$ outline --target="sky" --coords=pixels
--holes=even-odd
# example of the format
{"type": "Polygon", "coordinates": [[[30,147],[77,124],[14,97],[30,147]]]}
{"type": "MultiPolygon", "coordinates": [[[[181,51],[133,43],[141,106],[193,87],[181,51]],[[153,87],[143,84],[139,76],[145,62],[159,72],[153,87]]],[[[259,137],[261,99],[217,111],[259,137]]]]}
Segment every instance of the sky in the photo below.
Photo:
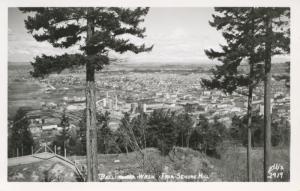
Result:
{"type": "MultiPolygon", "coordinates": [[[[145,22],[141,24],[146,27],[146,38],[139,40],[131,39],[137,43],[144,43],[147,45],[154,45],[152,52],[136,54],[128,52],[121,55],[113,52],[109,55],[128,63],[143,63],[147,62],[156,63],[206,63],[211,61],[205,55],[204,50],[211,48],[219,50],[219,45],[226,43],[219,31],[209,25],[209,21],[212,20],[213,8],[203,7],[155,7],[150,9],[145,18],[145,22]]],[[[67,49],[54,48],[47,42],[37,42],[27,31],[25,27],[24,20],[27,16],[19,11],[17,8],[9,8],[8,13],[8,60],[11,62],[26,62],[33,61],[34,57],[42,54],[51,55],[60,55],[64,53],[75,53],[79,50],[77,46],[67,49]]]]}

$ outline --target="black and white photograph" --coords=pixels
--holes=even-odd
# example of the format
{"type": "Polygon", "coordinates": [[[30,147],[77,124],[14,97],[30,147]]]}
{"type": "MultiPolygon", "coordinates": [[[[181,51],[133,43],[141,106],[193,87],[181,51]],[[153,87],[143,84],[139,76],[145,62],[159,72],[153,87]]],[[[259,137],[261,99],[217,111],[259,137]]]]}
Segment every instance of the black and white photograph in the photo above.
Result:
{"type": "Polygon", "coordinates": [[[291,13],[294,9],[288,5],[284,6],[147,6],[104,6],[95,2],[95,6],[25,6],[7,7],[7,52],[7,101],[7,106],[2,112],[7,112],[4,130],[8,134],[2,138],[8,143],[2,154],[6,156],[7,182],[195,182],[291,182],[291,125],[291,90],[298,87],[291,85],[291,13]]]}

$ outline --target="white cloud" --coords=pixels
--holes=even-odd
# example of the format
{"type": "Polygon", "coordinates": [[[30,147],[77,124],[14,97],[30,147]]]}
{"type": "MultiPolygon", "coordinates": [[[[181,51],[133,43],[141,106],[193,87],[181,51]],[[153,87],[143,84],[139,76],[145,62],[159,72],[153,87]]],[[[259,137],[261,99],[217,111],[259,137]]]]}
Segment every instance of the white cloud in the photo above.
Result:
{"type": "MultiPolygon", "coordinates": [[[[123,35],[119,37],[129,39],[133,43],[139,45],[144,43],[148,46],[154,45],[152,52],[136,54],[129,52],[127,52],[121,55],[112,51],[109,55],[131,62],[199,62],[210,61],[204,54],[204,49],[213,48],[218,48],[218,42],[220,42],[220,37],[208,34],[203,34],[203,31],[198,31],[178,25],[168,30],[155,30],[149,33],[146,32],[146,38],[144,39],[133,37],[129,35],[123,35]]],[[[36,56],[43,54],[50,55],[60,55],[66,52],[70,53],[74,53],[78,52],[79,46],[75,46],[68,49],[53,48],[48,42],[37,42],[30,34],[14,34],[12,30],[9,31],[9,60],[21,59],[32,60],[36,56]]]]}
{"type": "MultiPolygon", "coordinates": [[[[129,62],[199,62],[204,60],[208,61],[208,59],[204,53],[204,48],[218,48],[221,34],[213,28],[208,25],[208,19],[211,19],[212,8],[201,8],[197,9],[189,8],[151,8],[145,19],[145,21],[140,24],[146,27],[146,38],[142,39],[126,36],[123,37],[129,38],[131,42],[140,45],[144,43],[149,46],[155,44],[152,52],[136,54],[127,52],[122,55],[113,52],[109,55],[122,59],[126,59],[129,62]]],[[[77,53],[79,46],[72,47],[66,50],[66,49],[53,48],[48,42],[38,42],[29,34],[27,32],[24,25],[24,20],[27,16],[17,11],[10,15],[8,34],[9,34],[8,39],[9,39],[8,48],[9,60],[15,61],[13,60],[28,61],[32,60],[35,56],[43,54],[52,55],[59,55],[66,52],[71,53],[77,53]],[[12,14],[16,14],[14,18],[12,14]]],[[[78,24],[83,24],[86,20],[80,20],[78,24]]],[[[65,27],[65,23],[60,23],[59,27],[65,27]]],[[[81,37],[85,37],[84,33],[81,37]]]]}
{"type": "Polygon", "coordinates": [[[119,55],[119,57],[125,59],[130,62],[205,62],[209,61],[204,52],[204,48],[218,48],[218,44],[211,44],[211,39],[208,39],[208,36],[202,36],[192,31],[188,31],[183,28],[178,27],[171,31],[168,31],[164,33],[158,33],[154,35],[149,36],[142,40],[147,45],[155,44],[152,52],[148,53],[141,53],[137,55],[132,53],[128,53],[128,52],[123,55],[119,55]]]}
{"type": "Polygon", "coordinates": [[[38,42],[33,39],[33,37],[27,35],[23,35],[12,33],[9,35],[8,42],[8,57],[9,61],[32,61],[34,57],[39,56],[43,54],[50,55],[61,55],[67,52],[71,53],[75,53],[78,52],[78,45],[77,47],[73,47],[69,49],[53,48],[52,45],[47,42],[38,42]]]}

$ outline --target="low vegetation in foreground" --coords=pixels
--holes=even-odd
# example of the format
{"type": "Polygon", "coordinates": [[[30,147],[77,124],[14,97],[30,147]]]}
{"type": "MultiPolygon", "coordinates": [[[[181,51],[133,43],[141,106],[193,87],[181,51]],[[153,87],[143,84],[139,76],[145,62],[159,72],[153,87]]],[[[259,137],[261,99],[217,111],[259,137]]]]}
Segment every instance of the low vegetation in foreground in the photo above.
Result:
{"type": "MultiPolygon", "coordinates": [[[[246,154],[247,139],[246,132],[245,118],[233,117],[233,122],[229,128],[214,118],[211,122],[205,115],[200,115],[196,124],[187,113],[179,113],[161,110],[156,110],[149,116],[141,112],[131,120],[128,114],[124,116],[118,129],[113,130],[108,127],[109,113],[101,113],[97,115],[98,123],[97,139],[98,143],[98,181],[246,181],[246,154]]],[[[67,115],[63,113],[61,120],[62,131],[50,143],[49,147],[58,148],[57,153],[63,155],[66,148],[68,158],[71,158],[82,172],[83,176],[86,176],[86,162],[85,117],[83,117],[77,130],[68,128],[69,124],[67,115]]],[[[272,138],[273,150],[272,162],[275,168],[281,167],[284,169],[274,169],[282,171],[279,177],[272,178],[273,181],[289,181],[289,141],[290,131],[288,123],[283,120],[272,124],[273,132],[272,138]]],[[[258,115],[254,117],[252,126],[253,134],[251,158],[253,169],[253,181],[263,181],[263,148],[262,142],[263,134],[262,125],[263,121],[262,117],[258,115]]],[[[29,142],[31,135],[26,126],[18,127],[19,120],[26,124],[26,118],[24,112],[19,111],[11,133],[9,152],[11,155],[17,146],[22,144],[24,153],[30,153],[30,147],[35,144],[33,140],[29,142]],[[25,140],[24,132],[29,133],[25,140]]]]}
{"type": "MultiPolygon", "coordinates": [[[[224,147],[221,155],[221,159],[209,158],[211,162],[215,167],[216,172],[219,176],[222,181],[235,182],[242,182],[247,181],[247,166],[246,159],[247,155],[245,147],[230,147],[225,149],[224,147]]],[[[290,181],[290,159],[289,148],[283,147],[285,148],[273,148],[272,152],[271,163],[274,167],[275,165],[283,167],[283,175],[277,178],[272,178],[272,181],[279,181],[281,182],[290,181]]],[[[253,169],[252,173],[252,177],[254,182],[263,182],[263,148],[256,148],[252,150],[251,157],[251,161],[253,169]]]]}
{"type": "MultiPolygon", "coordinates": [[[[187,181],[210,182],[219,182],[223,181],[228,182],[242,182],[247,181],[246,170],[246,148],[230,146],[226,148],[222,148],[220,159],[209,157],[205,154],[189,148],[175,147],[168,155],[163,156],[157,148],[147,148],[142,150],[144,155],[138,152],[134,152],[117,154],[98,154],[98,159],[99,181],[164,181],[187,181]]],[[[282,178],[274,179],[272,181],[289,181],[289,151],[285,148],[274,148],[272,156],[272,164],[277,164],[282,165],[284,169],[282,178]]],[[[263,182],[263,149],[253,149],[252,160],[252,164],[255,171],[252,171],[253,181],[263,182]]],[[[72,160],[76,161],[81,170],[86,168],[85,156],[72,156],[72,160]]],[[[82,174],[86,176],[84,169],[82,174]]]]}

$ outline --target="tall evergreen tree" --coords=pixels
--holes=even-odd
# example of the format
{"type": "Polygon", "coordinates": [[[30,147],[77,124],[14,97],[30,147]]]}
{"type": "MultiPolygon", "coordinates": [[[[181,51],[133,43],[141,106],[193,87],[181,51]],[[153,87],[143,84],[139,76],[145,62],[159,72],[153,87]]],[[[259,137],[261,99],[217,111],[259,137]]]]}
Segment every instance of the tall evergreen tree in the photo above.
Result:
{"type": "Polygon", "coordinates": [[[289,53],[290,49],[290,10],[289,8],[281,7],[282,8],[276,7],[278,8],[258,8],[258,15],[260,16],[262,25],[264,30],[263,32],[264,36],[263,41],[265,46],[264,59],[265,64],[264,71],[264,181],[269,181],[268,176],[268,170],[270,166],[271,152],[271,89],[271,62],[272,56],[280,54],[284,54],[289,53]]]}
{"type": "Polygon", "coordinates": [[[204,115],[200,114],[198,118],[199,121],[198,122],[196,126],[193,130],[190,139],[190,147],[194,149],[194,150],[198,150],[206,152],[206,147],[204,141],[205,143],[205,138],[210,139],[206,136],[209,129],[209,122],[207,118],[204,115]]]}
{"type": "Polygon", "coordinates": [[[121,120],[121,122],[120,126],[117,131],[118,137],[118,142],[120,146],[118,147],[124,148],[126,152],[127,154],[129,150],[129,147],[131,151],[135,151],[137,146],[134,144],[133,143],[134,135],[131,130],[131,123],[130,114],[126,112],[121,120]]]}
{"type": "Polygon", "coordinates": [[[133,132],[137,138],[138,143],[142,149],[147,147],[147,138],[146,134],[148,127],[148,117],[146,113],[140,112],[139,115],[132,119],[131,122],[133,124],[132,129],[133,127],[133,132]]]}
{"type": "Polygon", "coordinates": [[[262,53],[263,55],[263,47],[260,40],[262,38],[261,29],[256,26],[259,19],[255,8],[215,8],[216,14],[213,15],[213,21],[209,24],[222,32],[222,34],[226,41],[226,45],[221,45],[222,51],[216,51],[212,49],[208,50],[204,50],[207,56],[212,59],[217,59],[223,64],[216,67],[213,71],[213,78],[208,80],[204,78],[202,81],[205,86],[211,89],[216,88],[221,89],[225,92],[230,94],[235,91],[247,96],[248,98],[248,105],[247,110],[248,122],[247,126],[248,130],[247,159],[247,171],[248,181],[252,181],[251,162],[251,138],[252,104],[253,90],[257,84],[262,80],[262,67],[258,63],[263,60],[262,53]],[[247,74],[238,68],[242,66],[244,62],[248,64],[249,68],[247,74]],[[247,87],[248,91],[247,93],[239,91],[243,87],[247,87]]]}
{"type": "Polygon", "coordinates": [[[110,113],[108,112],[104,112],[106,113],[101,113],[97,115],[98,128],[97,133],[98,139],[97,137],[98,145],[98,152],[101,152],[106,154],[110,152],[112,150],[112,146],[111,141],[112,142],[114,137],[113,136],[112,131],[109,127],[110,113]]]}
{"type": "Polygon", "coordinates": [[[18,155],[22,155],[20,154],[26,155],[31,154],[31,148],[34,144],[34,141],[31,132],[29,128],[30,122],[26,115],[28,113],[23,108],[19,108],[14,118],[12,127],[11,132],[11,134],[9,146],[10,146],[8,149],[10,156],[16,156],[17,150],[19,151],[18,155]]]}
{"type": "Polygon", "coordinates": [[[264,96],[265,111],[264,115],[265,121],[265,139],[264,176],[264,180],[267,181],[267,173],[270,159],[271,141],[271,119],[270,110],[271,88],[270,84],[271,78],[271,56],[289,52],[289,35],[290,31],[289,26],[289,8],[216,8],[217,14],[213,16],[215,20],[210,24],[223,32],[223,37],[227,40],[227,45],[222,46],[222,52],[218,52],[211,50],[205,53],[211,58],[218,58],[223,64],[213,71],[214,77],[212,80],[203,80],[203,84],[211,88],[220,88],[229,93],[236,90],[240,86],[248,86],[248,150],[248,180],[251,181],[250,151],[251,141],[251,118],[252,92],[254,87],[263,78],[265,87],[264,96]],[[249,65],[249,72],[247,76],[238,74],[237,67],[247,58],[249,65]],[[255,64],[262,61],[266,62],[263,70],[261,65],[255,64]],[[261,71],[264,71],[263,76],[261,71]]]}
{"type": "Polygon", "coordinates": [[[186,112],[185,113],[181,113],[176,117],[176,121],[178,132],[178,136],[177,145],[183,147],[189,147],[189,143],[192,130],[194,122],[193,121],[190,115],[186,112]]]}
{"type": "Polygon", "coordinates": [[[143,17],[148,13],[149,8],[138,8],[100,7],[70,8],[55,8],[51,7],[45,8],[40,8],[19,8],[25,13],[33,13],[25,21],[25,26],[37,41],[47,41],[55,47],[68,48],[81,42],[80,50],[83,52],[81,54],[56,56],[48,56],[36,57],[32,64],[34,68],[32,75],[36,77],[43,76],[53,72],[59,72],[66,68],[70,68],[80,65],[85,65],[86,69],[86,97],[87,117],[86,124],[87,148],[87,165],[88,177],[87,181],[96,181],[97,177],[97,144],[96,121],[95,70],[101,70],[105,64],[109,64],[109,59],[108,54],[110,50],[122,53],[129,51],[136,53],[150,51],[153,47],[147,47],[143,44],[139,46],[130,42],[130,39],[125,39],[123,34],[127,34],[141,38],[144,38],[145,29],[138,24],[144,21],[143,17]]]}
{"type": "Polygon", "coordinates": [[[65,149],[67,149],[67,143],[70,137],[69,132],[69,128],[70,124],[69,123],[69,119],[66,114],[66,113],[65,109],[62,114],[61,121],[59,125],[62,129],[60,133],[56,136],[56,139],[54,144],[59,146],[61,149],[61,153],[59,154],[64,154],[65,149]]]}

